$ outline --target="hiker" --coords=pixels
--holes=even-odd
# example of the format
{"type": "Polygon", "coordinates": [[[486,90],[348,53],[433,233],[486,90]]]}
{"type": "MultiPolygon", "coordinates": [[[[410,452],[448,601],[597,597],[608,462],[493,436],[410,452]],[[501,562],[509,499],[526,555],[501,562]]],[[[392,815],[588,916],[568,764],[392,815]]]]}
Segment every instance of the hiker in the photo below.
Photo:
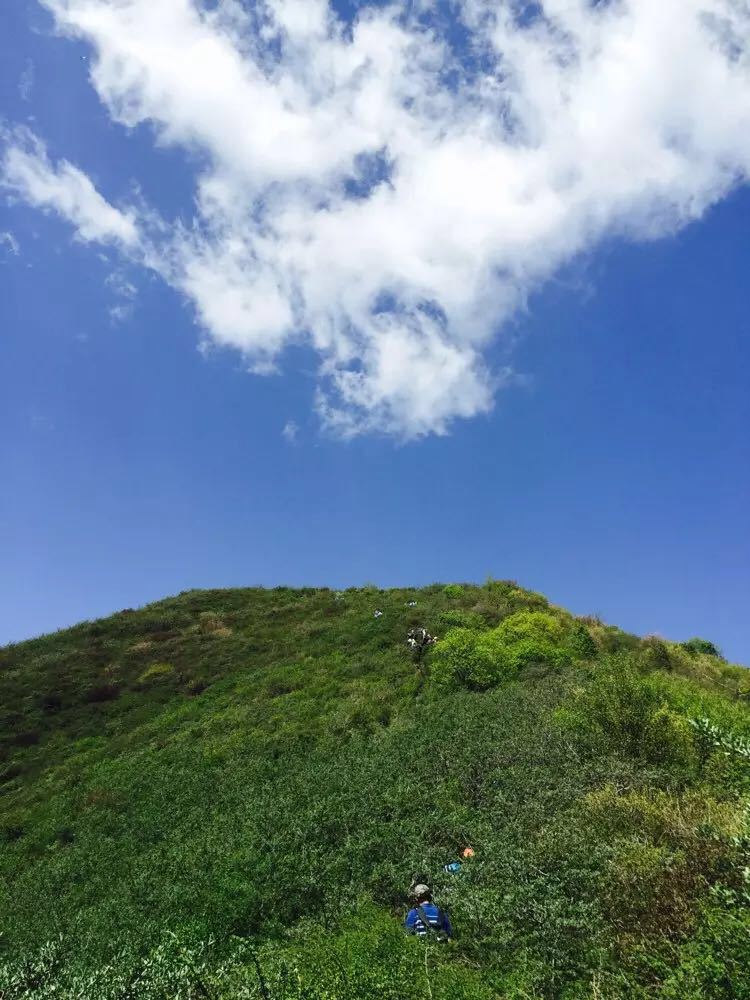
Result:
{"type": "Polygon", "coordinates": [[[417,652],[420,656],[428,646],[435,644],[437,641],[437,637],[431,636],[425,628],[412,628],[407,635],[407,643],[413,651],[417,652]]]}
{"type": "Polygon", "coordinates": [[[446,941],[452,937],[452,929],[448,914],[433,902],[432,894],[428,886],[420,883],[415,886],[413,890],[415,905],[409,912],[404,923],[406,931],[421,938],[433,937],[439,941],[446,941]]]}

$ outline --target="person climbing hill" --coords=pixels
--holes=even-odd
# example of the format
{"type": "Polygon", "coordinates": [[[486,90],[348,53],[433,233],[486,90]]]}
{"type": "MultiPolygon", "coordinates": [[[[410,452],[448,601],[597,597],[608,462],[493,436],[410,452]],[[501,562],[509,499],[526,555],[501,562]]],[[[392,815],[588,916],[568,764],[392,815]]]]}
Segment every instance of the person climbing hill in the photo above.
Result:
{"type": "Polygon", "coordinates": [[[411,628],[407,635],[407,643],[415,655],[417,662],[420,662],[426,650],[437,642],[437,637],[430,635],[425,628],[411,628]]]}
{"type": "Polygon", "coordinates": [[[408,913],[404,923],[406,931],[421,938],[433,937],[439,941],[446,941],[452,938],[453,932],[448,914],[433,902],[432,894],[428,886],[424,884],[418,884],[414,887],[413,894],[416,904],[408,913]]]}

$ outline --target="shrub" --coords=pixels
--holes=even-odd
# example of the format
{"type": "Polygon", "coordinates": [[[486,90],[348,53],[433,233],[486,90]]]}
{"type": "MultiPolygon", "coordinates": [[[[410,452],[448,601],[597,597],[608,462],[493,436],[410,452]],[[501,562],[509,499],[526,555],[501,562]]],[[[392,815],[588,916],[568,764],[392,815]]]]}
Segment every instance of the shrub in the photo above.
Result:
{"type": "Polygon", "coordinates": [[[13,744],[19,747],[29,747],[39,744],[41,737],[41,733],[37,730],[27,730],[13,735],[12,740],[13,744]]]}
{"type": "Polygon", "coordinates": [[[476,690],[485,690],[498,683],[505,667],[505,663],[485,640],[487,633],[482,633],[466,628],[456,628],[448,632],[435,648],[432,658],[432,673],[435,680],[440,686],[447,687],[461,686],[476,690]]]}
{"type": "Polygon", "coordinates": [[[441,613],[438,618],[438,623],[443,629],[460,628],[479,630],[485,627],[485,622],[483,617],[479,613],[455,609],[450,609],[441,613]]]}
{"type": "Polygon", "coordinates": [[[171,663],[155,662],[148,667],[138,678],[137,683],[139,687],[145,687],[166,679],[174,674],[174,668],[171,663]]]}
{"type": "Polygon", "coordinates": [[[464,594],[464,587],[458,584],[448,584],[443,587],[443,595],[450,599],[461,598],[464,594]]]}
{"type": "Polygon", "coordinates": [[[0,785],[12,782],[13,781],[24,773],[24,769],[18,764],[13,763],[4,768],[0,769],[0,785]]]}
{"type": "Polygon", "coordinates": [[[225,627],[223,620],[216,614],[212,612],[201,612],[199,616],[198,628],[201,633],[206,635],[224,631],[225,627]]]}
{"type": "Polygon", "coordinates": [[[662,699],[652,677],[640,675],[630,658],[621,656],[609,660],[589,688],[579,695],[571,712],[563,717],[570,726],[578,731],[583,739],[602,737],[628,755],[642,756],[644,737],[654,715],[661,706],[662,699]]]}
{"type": "Polygon", "coordinates": [[[52,692],[42,696],[40,699],[40,709],[46,714],[52,714],[61,710],[63,706],[63,701],[61,695],[52,692]]]}
{"type": "Polygon", "coordinates": [[[641,674],[638,669],[638,660],[622,655],[607,661],[588,689],[580,693],[572,706],[557,713],[559,721],[576,732],[583,742],[604,740],[624,754],[654,765],[667,768],[683,781],[698,767],[700,738],[689,719],[679,711],[679,701],[666,679],[657,674],[641,674]]]}
{"type": "Polygon", "coordinates": [[[161,614],[145,615],[140,615],[132,621],[137,621],[138,632],[145,633],[150,635],[173,634],[190,621],[187,616],[174,613],[161,614]]]}
{"type": "Polygon", "coordinates": [[[616,843],[604,883],[605,907],[611,920],[624,930],[636,926],[645,930],[644,925],[656,917],[663,917],[659,905],[660,897],[665,895],[664,881],[671,868],[671,853],[665,846],[645,843],[640,839],[621,839],[616,843]]]}
{"type": "Polygon", "coordinates": [[[680,795],[657,789],[623,791],[611,784],[588,794],[583,801],[588,822],[594,824],[595,830],[607,839],[617,839],[634,836],[676,848],[688,844],[706,841],[712,852],[723,850],[722,842],[728,843],[741,829],[743,820],[742,813],[735,802],[720,802],[703,790],[690,790],[680,795]]]}
{"type": "Polygon", "coordinates": [[[546,610],[550,603],[544,595],[523,589],[514,581],[500,581],[489,578],[485,584],[486,598],[487,604],[503,617],[523,609],[536,610],[546,610]]]}
{"type": "Polygon", "coordinates": [[[627,633],[620,629],[614,626],[603,626],[599,632],[599,640],[603,652],[608,653],[616,653],[634,651],[640,648],[642,640],[637,636],[627,633]]]}
{"type": "Polygon", "coordinates": [[[12,843],[20,839],[24,834],[24,827],[22,822],[14,816],[11,816],[0,819],[0,842],[12,843]]]}
{"type": "Polygon", "coordinates": [[[719,650],[712,642],[698,637],[693,638],[680,644],[686,651],[692,655],[707,655],[722,659],[722,655],[719,650]]]}
{"type": "Polygon", "coordinates": [[[744,701],[750,701],[750,671],[745,670],[745,675],[738,680],[736,691],[737,698],[744,701]]]}
{"type": "Polygon", "coordinates": [[[154,642],[151,640],[145,639],[147,640],[141,640],[133,644],[130,648],[131,652],[140,653],[149,651],[154,646],[154,642]]]}
{"type": "Polygon", "coordinates": [[[117,699],[120,693],[119,687],[115,684],[102,684],[93,687],[87,690],[84,695],[85,700],[90,703],[98,703],[110,701],[117,699]]]}
{"type": "Polygon", "coordinates": [[[643,755],[649,762],[668,767],[678,766],[691,770],[698,764],[698,750],[693,728],[688,720],[670,709],[665,705],[661,705],[650,717],[644,730],[642,748],[643,755]]]}
{"type": "Polygon", "coordinates": [[[662,670],[669,671],[672,667],[669,648],[666,642],[657,636],[647,636],[642,642],[642,650],[640,659],[646,669],[653,670],[662,670]]]}
{"type": "Polygon", "coordinates": [[[660,993],[663,1000],[726,1000],[750,997],[750,964],[747,959],[750,936],[750,912],[745,908],[725,908],[720,905],[707,907],[696,935],[686,941],[680,949],[677,966],[667,979],[660,993]]]}
{"type": "Polygon", "coordinates": [[[721,802],[701,791],[692,791],[679,795],[653,790],[622,792],[610,785],[586,796],[583,807],[595,840],[608,844],[609,859],[602,888],[609,917],[621,931],[651,934],[657,937],[684,932],[694,920],[696,898],[732,864],[736,851],[733,845],[742,826],[742,817],[735,804],[721,802]]]}
{"type": "Polygon", "coordinates": [[[517,588],[508,595],[522,606],[528,607],[530,609],[545,609],[549,607],[549,602],[545,595],[537,592],[526,590],[521,588],[517,588]]]}
{"type": "Polygon", "coordinates": [[[524,610],[510,616],[488,635],[488,639],[493,649],[501,650],[510,670],[516,672],[527,665],[538,664],[560,667],[567,665],[573,660],[567,645],[566,627],[560,619],[548,613],[538,611],[524,610]]]}
{"type": "Polygon", "coordinates": [[[584,660],[589,660],[594,658],[598,652],[598,648],[587,627],[583,622],[577,621],[572,628],[568,640],[568,646],[572,653],[578,658],[584,660]]]}
{"type": "Polygon", "coordinates": [[[453,628],[438,645],[433,657],[435,679],[442,685],[467,687],[471,689],[484,690],[516,675],[521,668],[532,665],[565,666],[573,660],[565,644],[566,630],[561,620],[547,613],[527,610],[509,616],[494,629],[483,632],[468,628],[453,628]]]}
{"type": "Polygon", "coordinates": [[[725,766],[720,768],[722,785],[732,787],[746,794],[750,791],[750,739],[726,730],[706,718],[694,718],[689,721],[698,740],[705,760],[713,748],[721,752],[720,762],[725,766]]]}

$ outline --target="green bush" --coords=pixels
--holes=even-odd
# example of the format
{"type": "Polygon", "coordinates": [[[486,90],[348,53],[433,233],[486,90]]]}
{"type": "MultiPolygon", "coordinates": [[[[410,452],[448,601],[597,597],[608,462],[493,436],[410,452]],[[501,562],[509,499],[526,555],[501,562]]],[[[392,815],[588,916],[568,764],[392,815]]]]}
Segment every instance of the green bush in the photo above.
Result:
{"type": "Polygon", "coordinates": [[[63,700],[61,695],[55,692],[49,692],[41,697],[40,702],[40,706],[43,712],[47,714],[52,714],[60,711],[63,706],[63,700]]]}
{"type": "Polygon", "coordinates": [[[750,909],[733,906],[710,905],[705,907],[702,919],[695,935],[684,942],[678,951],[676,969],[667,971],[667,977],[658,996],[664,1000],[748,1000],[750,996],[750,963],[748,959],[748,943],[750,939],[750,909]]]}
{"type": "Polygon", "coordinates": [[[165,680],[174,676],[174,668],[172,664],[160,662],[154,662],[142,672],[137,681],[138,686],[145,687],[159,682],[165,680]]]}
{"type": "Polygon", "coordinates": [[[464,597],[464,587],[458,584],[448,584],[443,587],[443,593],[447,598],[454,599],[464,597]]]}
{"type": "Polygon", "coordinates": [[[546,612],[525,610],[509,616],[487,636],[492,648],[498,651],[498,655],[502,655],[511,670],[517,673],[523,667],[535,664],[557,667],[566,666],[572,662],[572,656],[567,644],[568,639],[566,626],[560,619],[546,612]]]}
{"type": "Polygon", "coordinates": [[[432,654],[432,675],[439,687],[463,687],[473,690],[485,690],[497,684],[507,669],[507,663],[487,639],[489,633],[482,633],[466,628],[457,628],[449,631],[445,637],[439,641],[432,654]]]}
{"type": "Polygon", "coordinates": [[[640,658],[621,655],[605,661],[592,683],[557,715],[561,723],[575,731],[584,743],[604,741],[626,755],[669,770],[683,781],[698,767],[700,755],[698,735],[681,703],[679,683],[657,673],[642,674],[640,670],[640,658]]]}
{"type": "Polygon", "coordinates": [[[86,691],[84,696],[86,701],[92,703],[98,703],[116,700],[120,694],[120,690],[117,684],[111,683],[106,683],[93,686],[86,691]]]}
{"type": "Polygon", "coordinates": [[[574,623],[568,638],[568,646],[570,650],[578,659],[587,660],[595,658],[598,652],[598,648],[589,630],[583,622],[578,621],[574,623]]]}
{"type": "Polygon", "coordinates": [[[649,718],[644,731],[642,749],[645,759],[652,763],[668,767],[678,767],[691,770],[698,765],[698,749],[694,730],[691,726],[689,720],[673,711],[665,705],[661,705],[649,718]]]}
{"type": "Polygon", "coordinates": [[[712,642],[698,637],[695,637],[685,642],[681,643],[682,648],[692,655],[706,655],[718,658],[722,658],[721,652],[712,642]]]}
{"type": "Polygon", "coordinates": [[[438,644],[432,656],[433,675],[440,686],[466,687],[475,690],[485,690],[501,682],[516,676],[522,668],[533,665],[563,667],[572,663],[572,655],[566,644],[567,634],[566,627],[559,618],[544,612],[525,610],[510,616],[493,629],[484,631],[466,628],[452,629],[438,644]]]}
{"type": "Polygon", "coordinates": [[[652,720],[662,704],[663,696],[655,679],[641,674],[631,658],[621,655],[607,660],[590,686],[581,692],[571,706],[561,711],[559,718],[579,733],[584,742],[599,738],[613,744],[626,755],[640,757],[646,754],[646,732],[653,734],[652,720]]]}
{"type": "Polygon", "coordinates": [[[672,663],[670,655],[670,651],[667,643],[657,636],[648,636],[642,642],[640,659],[645,669],[654,670],[669,671],[672,667],[672,663]]]}
{"type": "Polygon", "coordinates": [[[514,581],[489,578],[484,587],[485,596],[483,604],[490,611],[502,618],[521,610],[546,610],[549,605],[547,598],[542,594],[523,589],[514,581]]]}
{"type": "Polygon", "coordinates": [[[466,611],[459,609],[450,609],[440,613],[438,620],[439,626],[444,629],[461,628],[479,630],[485,628],[485,622],[482,616],[476,612],[466,611]]]}
{"type": "Polygon", "coordinates": [[[614,626],[601,626],[598,631],[599,642],[603,653],[608,654],[614,654],[634,651],[640,649],[642,640],[637,636],[626,632],[614,626]]]}

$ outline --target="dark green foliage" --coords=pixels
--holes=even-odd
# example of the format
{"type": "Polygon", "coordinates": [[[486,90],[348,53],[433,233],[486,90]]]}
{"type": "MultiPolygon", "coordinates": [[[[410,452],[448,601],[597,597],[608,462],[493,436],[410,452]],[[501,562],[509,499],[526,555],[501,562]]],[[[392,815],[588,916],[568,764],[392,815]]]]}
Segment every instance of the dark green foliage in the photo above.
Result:
{"type": "Polygon", "coordinates": [[[678,954],[677,967],[667,975],[661,995],[666,1000],[748,1000],[750,996],[750,964],[748,960],[748,942],[750,938],[750,912],[746,905],[739,906],[723,901],[721,905],[707,907],[695,934],[684,943],[678,954]]]}
{"type": "Polygon", "coordinates": [[[456,609],[452,609],[441,612],[438,617],[438,625],[440,629],[445,630],[455,628],[462,628],[476,630],[482,629],[486,627],[484,618],[475,612],[456,609]]]}
{"type": "Polygon", "coordinates": [[[562,723],[578,732],[581,740],[592,746],[603,743],[620,753],[652,765],[671,766],[680,772],[693,770],[697,764],[697,743],[689,719],[676,708],[676,693],[661,674],[641,674],[638,659],[624,655],[603,661],[592,682],[579,694],[573,707],[567,707],[557,714],[562,723]]]}
{"type": "Polygon", "coordinates": [[[571,652],[578,658],[584,660],[589,660],[594,658],[598,652],[598,648],[589,630],[584,623],[579,621],[572,626],[568,640],[568,646],[571,652]]]}
{"type": "Polygon", "coordinates": [[[707,640],[696,637],[680,644],[683,648],[692,655],[699,655],[701,654],[721,658],[721,654],[717,647],[711,642],[707,640]]]}
{"type": "Polygon", "coordinates": [[[658,671],[668,671],[672,669],[672,661],[667,643],[658,637],[654,636],[649,636],[642,641],[640,659],[642,664],[646,669],[658,671]]]}
{"type": "Polygon", "coordinates": [[[600,629],[600,645],[603,653],[614,653],[632,651],[639,649],[642,641],[636,636],[625,632],[617,627],[611,626],[605,626],[600,629]]]}
{"type": "Polygon", "coordinates": [[[750,867],[746,757],[750,720],[740,669],[660,640],[641,640],[592,619],[578,620],[512,582],[490,581],[483,587],[434,585],[419,591],[258,589],[187,592],[164,602],[0,650],[0,997],[4,1000],[126,1000],[265,998],[273,1000],[593,1000],[748,998],[745,870],[750,867]],[[417,872],[428,878],[458,929],[451,946],[429,948],[401,933],[407,886],[417,872]],[[417,667],[403,639],[415,625],[441,637],[417,667]],[[456,876],[442,870],[469,843],[477,853],[456,876]]]}
{"type": "Polygon", "coordinates": [[[115,700],[119,695],[120,691],[116,684],[101,684],[88,689],[85,693],[85,700],[91,703],[110,701],[115,700]]]}
{"type": "Polygon", "coordinates": [[[60,711],[63,706],[61,695],[54,693],[43,695],[40,701],[40,706],[43,712],[48,713],[52,713],[60,711]]]}

